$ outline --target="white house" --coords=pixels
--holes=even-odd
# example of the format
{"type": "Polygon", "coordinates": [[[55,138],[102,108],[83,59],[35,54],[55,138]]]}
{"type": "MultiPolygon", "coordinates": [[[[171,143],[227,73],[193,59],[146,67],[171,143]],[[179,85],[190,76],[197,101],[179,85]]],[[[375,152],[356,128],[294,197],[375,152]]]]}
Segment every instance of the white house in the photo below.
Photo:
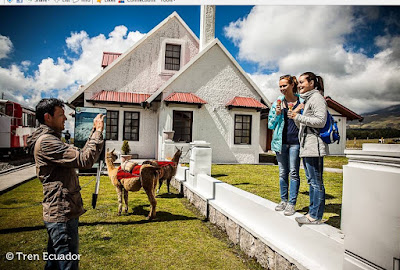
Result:
{"type": "Polygon", "coordinates": [[[213,150],[212,162],[247,163],[258,163],[259,153],[265,151],[267,146],[266,139],[267,128],[266,119],[261,120],[261,114],[266,115],[270,103],[257,86],[249,77],[218,39],[214,38],[215,6],[202,6],[202,13],[200,41],[176,12],[172,14],[159,24],[125,53],[104,53],[102,66],[106,67],[98,75],[74,94],[68,101],[70,106],[101,107],[107,109],[107,138],[106,147],[120,150],[123,140],[128,140],[133,153],[142,158],[151,158],[162,159],[166,158],[164,132],[175,131],[173,139],[176,145],[188,150],[190,142],[201,140],[210,143],[213,150]]]}
{"type": "MultiPolygon", "coordinates": [[[[101,107],[107,109],[107,137],[106,147],[119,151],[124,140],[128,141],[133,153],[140,158],[166,159],[171,155],[165,152],[166,147],[165,134],[174,131],[173,141],[176,146],[184,147],[184,153],[188,151],[190,142],[201,140],[210,143],[213,150],[213,162],[222,163],[259,163],[259,154],[269,150],[273,132],[267,129],[267,119],[270,103],[261,91],[222,44],[214,35],[215,15],[215,6],[202,6],[200,41],[175,11],[159,24],[125,53],[104,52],[102,64],[103,70],[93,79],[74,94],[68,101],[70,106],[101,107]]],[[[340,155],[344,153],[346,139],[346,119],[360,119],[361,117],[327,96],[328,107],[338,123],[342,141],[337,145],[330,145],[331,154],[340,155]]]]}

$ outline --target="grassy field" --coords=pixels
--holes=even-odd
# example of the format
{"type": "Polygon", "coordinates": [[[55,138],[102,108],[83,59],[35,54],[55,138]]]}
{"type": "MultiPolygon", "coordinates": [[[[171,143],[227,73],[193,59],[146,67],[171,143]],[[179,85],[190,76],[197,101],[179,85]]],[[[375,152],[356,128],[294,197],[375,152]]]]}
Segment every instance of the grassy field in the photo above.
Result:
{"type": "MultiPolygon", "coordinates": [[[[82,193],[85,207],[89,210],[80,218],[80,250],[81,258],[80,265],[81,269],[215,269],[261,269],[261,266],[242,253],[237,246],[232,245],[221,231],[201,218],[193,207],[188,204],[186,199],[179,198],[177,194],[167,195],[165,184],[161,189],[157,208],[158,212],[156,220],[151,222],[146,221],[146,217],[149,211],[149,204],[146,194],[142,191],[130,193],[129,214],[117,217],[117,196],[114,188],[107,177],[102,177],[100,191],[96,209],[91,209],[91,198],[94,187],[94,182],[83,188],[82,193]]],[[[45,250],[47,243],[47,234],[42,222],[42,188],[39,180],[35,179],[0,196],[0,269],[41,269],[45,266],[43,261],[14,260],[9,262],[4,258],[7,252],[22,252],[26,254],[42,254],[45,250]]],[[[82,187],[94,177],[80,177],[82,187]]]]}
{"type": "Polygon", "coordinates": [[[348,163],[348,158],[347,158],[343,156],[328,156],[324,157],[324,167],[329,168],[337,168],[342,169],[343,165],[349,164],[348,163]]]}
{"type": "MultiPolygon", "coordinates": [[[[220,180],[274,202],[280,203],[279,178],[278,176],[279,172],[278,166],[258,165],[212,165],[212,176],[220,180]]],[[[342,173],[336,173],[324,172],[324,183],[326,191],[326,205],[323,219],[327,220],[326,223],[340,229],[340,223],[342,196],[342,173]]],[[[299,193],[296,206],[296,210],[302,214],[308,212],[309,200],[309,186],[305,177],[304,170],[300,170],[300,175],[301,181],[299,193]]]]}

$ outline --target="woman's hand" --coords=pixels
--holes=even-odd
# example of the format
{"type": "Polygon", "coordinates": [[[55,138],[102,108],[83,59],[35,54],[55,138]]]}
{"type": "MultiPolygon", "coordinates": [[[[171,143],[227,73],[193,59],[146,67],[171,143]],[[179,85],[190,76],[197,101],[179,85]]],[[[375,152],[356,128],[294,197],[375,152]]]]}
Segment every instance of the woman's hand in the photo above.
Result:
{"type": "Polygon", "coordinates": [[[276,105],[275,111],[276,109],[276,115],[280,115],[282,111],[281,105],[276,105]]]}
{"type": "Polygon", "coordinates": [[[303,108],[304,110],[304,103],[300,103],[294,110],[294,112],[299,113],[303,108]]]}
{"type": "Polygon", "coordinates": [[[289,109],[287,116],[289,117],[287,118],[293,119],[297,116],[298,112],[297,114],[296,110],[292,110],[291,112],[289,109]]]}

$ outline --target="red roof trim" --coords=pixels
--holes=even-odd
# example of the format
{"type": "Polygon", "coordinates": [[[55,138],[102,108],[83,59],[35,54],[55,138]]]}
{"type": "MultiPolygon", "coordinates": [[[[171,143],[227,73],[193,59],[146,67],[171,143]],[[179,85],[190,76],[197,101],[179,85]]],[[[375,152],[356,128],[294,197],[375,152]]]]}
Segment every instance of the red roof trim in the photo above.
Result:
{"type": "Polygon", "coordinates": [[[230,101],[225,105],[228,107],[241,107],[248,108],[263,109],[267,109],[268,107],[260,102],[253,98],[247,97],[242,97],[236,96],[230,101]]]}
{"type": "Polygon", "coordinates": [[[100,65],[104,68],[111,64],[111,63],[121,55],[121,53],[109,52],[103,52],[102,65],[100,65]]]}
{"type": "Polygon", "coordinates": [[[139,104],[147,100],[150,96],[150,94],[143,94],[126,92],[122,92],[108,91],[102,90],[94,95],[87,101],[103,102],[124,103],[135,104],[139,104]]]}
{"type": "Polygon", "coordinates": [[[334,100],[329,96],[327,96],[325,97],[328,107],[338,112],[344,116],[345,116],[347,120],[360,120],[364,118],[341,104],[334,100]]]}
{"type": "Polygon", "coordinates": [[[183,103],[196,104],[206,104],[208,103],[194,94],[192,93],[172,92],[169,96],[164,99],[164,101],[169,102],[183,103]]]}

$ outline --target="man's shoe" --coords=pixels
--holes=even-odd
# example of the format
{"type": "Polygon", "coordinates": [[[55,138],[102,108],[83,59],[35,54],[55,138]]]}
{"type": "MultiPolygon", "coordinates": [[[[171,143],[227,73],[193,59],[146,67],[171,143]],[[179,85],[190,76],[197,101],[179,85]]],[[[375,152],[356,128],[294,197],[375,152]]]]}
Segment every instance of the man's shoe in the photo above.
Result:
{"type": "Polygon", "coordinates": [[[301,217],[296,217],[295,220],[300,224],[313,224],[318,225],[316,224],[321,224],[321,220],[316,220],[312,221],[307,218],[307,216],[303,216],[301,217]]]}
{"type": "Polygon", "coordinates": [[[287,206],[287,202],[283,201],[282,201],[275,207],[275,211],[281,211],[285,210],[286,206],[287,206]]]}
{"type": "Polygon", "coordinates": [[[289,203],[288,203],[285,209],[284,214],[285,216],[289,216],[293,215],[296,211],[295,210],[295,205],[293,205],[289,203]]]}

